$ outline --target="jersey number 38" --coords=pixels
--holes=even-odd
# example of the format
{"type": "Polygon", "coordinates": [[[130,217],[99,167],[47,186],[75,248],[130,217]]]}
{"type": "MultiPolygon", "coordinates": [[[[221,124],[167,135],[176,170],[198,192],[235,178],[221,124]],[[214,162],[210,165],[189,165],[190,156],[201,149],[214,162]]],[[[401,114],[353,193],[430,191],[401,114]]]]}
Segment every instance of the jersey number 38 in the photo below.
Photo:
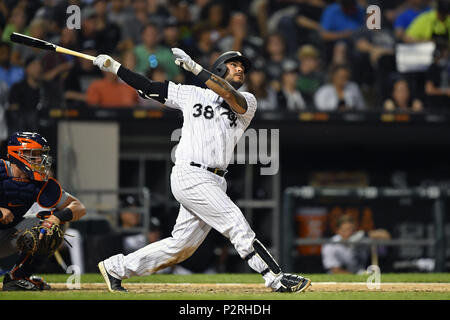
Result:
{"type": "Polygon", "coordinates": [[[195,111],[193,115],[195,117],[200,117],[203,113],[203,116],[207,119],[212,119],[214,116],[214,111],[212,107],[208,105],[203,108],[203,105],[199,104],[196,104],[192,107],[196,110],[195,111]]]}

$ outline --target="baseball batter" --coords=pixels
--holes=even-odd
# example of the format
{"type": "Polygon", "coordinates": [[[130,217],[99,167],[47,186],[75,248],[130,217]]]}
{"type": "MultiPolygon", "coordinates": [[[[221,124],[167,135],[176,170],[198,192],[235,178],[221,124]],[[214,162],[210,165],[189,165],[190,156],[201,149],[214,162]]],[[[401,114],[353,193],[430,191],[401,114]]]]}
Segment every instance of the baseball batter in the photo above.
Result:
{"type": "Polygon", "coordinates": [[[195,75],[206,85],[207,89],[195,86],[178,84],[169,81],[164,83],[155,82],[127,69],[107,55],[100,55],[92,62],[102,70],[115,73],[128,84],[137,90],[142,97],[159,101],[169,107],[179,109],[183,114],[182,136],[175,154],[176,161],[171,173],[171,186],[173,195],[180,204],[180,209],[171,237],[150,244],[128,255],[119,254],[102,261],[98,265],[110,291],[126,291],[121,284],[121,280],[134,276],[148,275],[184,260],[191,256],[204,240],[211,228],[216,229],[231,241],[241,258],[245,259],[251,268],[262,275],[266,286],[278,292],[303,292],[310,284],[310,280],[297,275],[283,273],[280,267],[265,247],[256,237],[241,211],[231,200],[226,193],[226,170],[236,144],[251,121],[257,108],[256,98],[250,93],[237,91],[243,83],[251,62],[239,52],[231,51],[222,54],[213,65],[213,73],[206,70],[194,61],[181,49],[172,48],[175,63],[195,75]],[[106,58],[113,62],[107,67],[103,66],[106,58]]]}

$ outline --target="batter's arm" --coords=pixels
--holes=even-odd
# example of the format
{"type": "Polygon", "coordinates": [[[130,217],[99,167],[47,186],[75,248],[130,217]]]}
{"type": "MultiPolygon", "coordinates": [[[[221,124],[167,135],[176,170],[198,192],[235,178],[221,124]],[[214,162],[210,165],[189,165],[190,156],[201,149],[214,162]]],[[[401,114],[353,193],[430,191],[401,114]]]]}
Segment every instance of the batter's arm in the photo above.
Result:
{"type": "Polygon", "coordinates": [[[203,69],[199,74],[199,78],[203,80],[202,78],[207,79],[205,83],[209,88],[222,97],[225,101],[231,108],[235,112],[239,114],[244,114],[247,110],[248,106],[245,97],[238,91],[233,87],[232,87],[230,83],[224,79],[213,74],[207,70],[203,69]]]}
{"type": "Polygon", "coordinates": [[[156,82],[149,79],[139,74],[128,69],[121,65],[118,70],[117,75],[125,82],[132,87],[137,90],[141,97],[148,99],[153,99],[158,101],[164,104],[168,96],[168,82],[156,82]]]}
{"type": "Polygon", "coordinates": [[[137,90],[141,97],[148,99],[153,99],[165,104],[168,94],[168,82],[155,82],[141,75],[126,68],[116,61],[109,56],[101,54],[102,55],[97,56],[93,63],[94,65],[98,66],[101,70],[113,73],[120,77],[123,81],[132,87],[137,90]],[[105,64],[106,59],[107,60],[111,61],[106,68],[105,64]]]}
{"type": "Polygon", "coordinates": [[[182,67],[186,70],[194,74],[212,90],[223,98],[233,111],[239,114],[244,114],[248,108],[246,100],[243,95],[236,90],[231,84],[224,79],[213,74],[205,69],[197,63],[188,55],[182,50],[178,48],[172,48],[172,52],[176,58],[174,63],[182,67]]]}

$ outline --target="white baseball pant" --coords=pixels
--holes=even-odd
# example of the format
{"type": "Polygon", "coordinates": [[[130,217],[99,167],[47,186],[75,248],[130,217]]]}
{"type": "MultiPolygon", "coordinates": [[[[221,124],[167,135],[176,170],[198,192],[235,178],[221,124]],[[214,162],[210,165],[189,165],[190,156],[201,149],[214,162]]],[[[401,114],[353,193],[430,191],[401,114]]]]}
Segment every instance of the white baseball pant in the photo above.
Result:
{"type": "MultiPolygon", "coordinates": [[[[250,253],[254,251],[252,243],[255,238],[255,234],[249,225],[241,211],[231,200],[226,193],[226,179],[206,170],[183,163],[174,165],[171,175],[171,185],[173,195],[180,204],[180,210],[173,230],[170,237],[161,240],[150,244],[128,255],[119,254],[106,259],[104,263],[107,272],[119,279],[123,279],[135,276],[149,275],[169,266],[182,262],[193,254],[206,237],[212,227],[230,240],[241,258],[245,258],[250,253]]],[[[248,260],[249,267],[259,273],[267,269],[267,265],[257,254],[248,260]]],[[[264,276],[266,286],[276,288],[280,286],[279,281],[282,276],[268,272],[264,276]]]]}

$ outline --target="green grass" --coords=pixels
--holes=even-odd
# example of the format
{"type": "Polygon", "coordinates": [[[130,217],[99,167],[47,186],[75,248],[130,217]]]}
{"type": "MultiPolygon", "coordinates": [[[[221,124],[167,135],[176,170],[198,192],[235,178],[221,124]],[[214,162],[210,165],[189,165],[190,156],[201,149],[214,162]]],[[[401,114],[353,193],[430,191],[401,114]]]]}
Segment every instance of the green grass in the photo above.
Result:
{"type": "MultiPolygon", "coordinates": [[[[186,293],[182,292],[176,293],[158,293],[146,292],[140,293],[132,292],[128,293],[90,292],[73,290],[69,291],[25,292],[0,292],[0,300],[450,300],[450,292],[324,292],[307,292],[296,294],[260,293],[256,294],[234,293],[186,293]]],[[[263,284],[261,276],[257,274],[219,274],[215,275],[195,274],[193,275],[155,275],[144,277],[136,277],[122,281],[125,285],[129,283],[254,283],[263,284]]],[[[417,282],[450,283],[450,273],[433,274],[381,274],[381,282],[417,282]]],[[[366,282],[368,275],[342,275],[311,274],[307,275],[313,282],[366,282]]],[[[65,283],[70,275],[64,274],[43,275],[46,281],[53,283],[65,283]]],[[[103,283],[103,279],[100,274],[86,274],[81,276],[81,283],[103,283]]]]}
{"type": "MultiPolygon", "coordinates": [[[[124,284],[129,283],[263,283],[262,276],[253,273],[251,274],[199,274],[185,275],[157,274],[149,276],[139,277],[134,277],[123,281],[124,284]]],[[[450,273],[431,273],[427,274],[407,273],[405,274],[381,274],[381,282],[415,282],[446,283],[450,283],[450,273]]],[[[313,282],[365,282],[369,275],[350,275],[346,274],[340,275],[318,274],[307,274],[302,276],[310,278],[313,282]]],[[[44,274],[43,276],[47,282],[64,283],[70,275],[64,274],[44,274]]],[[[81,283],[96,283],[103,282],[103,277],[99,274],[83,274],[81,277],[81,283]]]]}

